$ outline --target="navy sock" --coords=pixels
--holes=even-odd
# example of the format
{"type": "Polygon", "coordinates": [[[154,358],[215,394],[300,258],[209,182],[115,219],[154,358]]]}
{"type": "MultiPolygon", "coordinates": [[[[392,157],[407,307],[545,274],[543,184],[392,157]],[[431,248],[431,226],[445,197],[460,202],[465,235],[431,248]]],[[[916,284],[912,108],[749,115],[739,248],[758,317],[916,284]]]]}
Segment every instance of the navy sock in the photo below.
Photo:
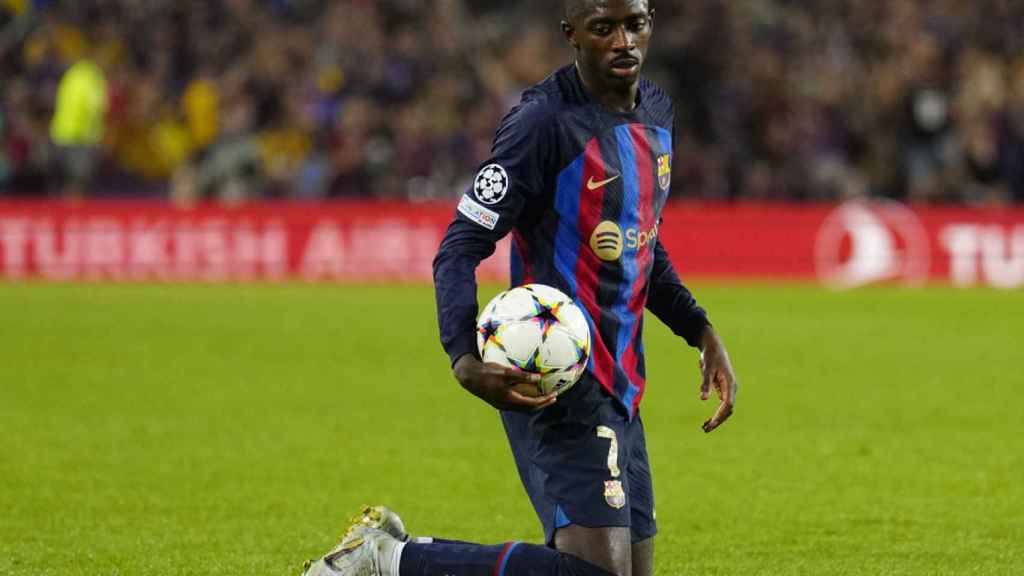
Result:
{"type": "Polygon", "coordinates": [[[411,543],[424,544],[474,544],[468,542],[456,540],[451,540],[439,538],[430,537],[415,537],[410,540],[411,543]],[[421,541],[422,538],[426,538],[426,541],[421,541]]]}
{"type": "Polygon", "coordinates": [[[602,569],[577,558],[547,547],[516,542],[495,546],[464,543],[441,543],[435,540],[432,544],[409,543],[403,549],[400,568],[400,576],[613,576],[602,569]]]}

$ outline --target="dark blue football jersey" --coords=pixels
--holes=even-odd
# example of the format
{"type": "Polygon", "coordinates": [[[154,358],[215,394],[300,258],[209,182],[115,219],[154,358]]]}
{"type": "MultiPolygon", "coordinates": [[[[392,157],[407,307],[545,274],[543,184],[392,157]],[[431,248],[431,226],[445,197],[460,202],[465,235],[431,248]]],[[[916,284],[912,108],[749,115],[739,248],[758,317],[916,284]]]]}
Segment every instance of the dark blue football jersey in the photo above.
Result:
{"type": "Polygon", "coordinates": [[[708,319],[679,278],[658,238],[662,210],[670,190],[673,147],[673,109],[670,97],[653,84],[641,78],[635,110],[625,113],[612,111],[590,98],[573,64],[524,92],[521,102],[504,118],[496,134],[491,157],[483,163],[471,187],[463,196],[433,264],[441,340],[453,362],[466,353],[476,353],[475,324],[477,309],[475,270],[480,261],[493,254],[497,240],[512,233],[511,284],[539,283],[551,285],[571,296],[587,316],[592,332],[592,352],[585,377],[593,378],[634,416],[645,389],[645,372],[642,327],[645,306],[694,347],[708,319]]]}

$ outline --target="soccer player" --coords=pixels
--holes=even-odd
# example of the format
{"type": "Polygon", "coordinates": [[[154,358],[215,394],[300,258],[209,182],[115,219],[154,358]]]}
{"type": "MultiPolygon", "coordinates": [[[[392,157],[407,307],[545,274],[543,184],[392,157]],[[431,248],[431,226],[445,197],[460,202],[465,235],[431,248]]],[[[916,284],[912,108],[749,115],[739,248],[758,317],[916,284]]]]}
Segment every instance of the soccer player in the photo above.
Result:
{"type": "Polygon", "coordinates": [[[727,351],[688,289],[681,283],[658,237],[661,211],[670,190],[673,138],[673,110],[669,96],[640,76],[655,20],[647,0],[567,0],[563,29],[576,60],[526,92],[498,129],[491,154],[462,198],[433,265],[442,343],[452,362],[454,376],[465,389],[499,409],[521,479],[544,528],[547,546],[514,543],[492,546],[437,540],[409,540],[397,516],[383,508],[367,509],[334,550],[310,568],[308,573],[377,576],[651,576],[655,525],[652,484],[639,407],[646,386],[642,333],[644,307],[701,352],[701,399],[707,399],[713,386],[721,400],[717,410],[702,426],[706,433],[718,428],[732,413],[737,387],[727,351]],[[476,350],[475,321],[477,310],[475,267],[495,250],[496,241],[512,232],[512,285],[541,282],[571,295],[588,317],[593,335],[591,360],[581,381],[560,396],[528,397],[512,389],[517,383],[538,381],[536,376],[480,361],[476,350]]]}

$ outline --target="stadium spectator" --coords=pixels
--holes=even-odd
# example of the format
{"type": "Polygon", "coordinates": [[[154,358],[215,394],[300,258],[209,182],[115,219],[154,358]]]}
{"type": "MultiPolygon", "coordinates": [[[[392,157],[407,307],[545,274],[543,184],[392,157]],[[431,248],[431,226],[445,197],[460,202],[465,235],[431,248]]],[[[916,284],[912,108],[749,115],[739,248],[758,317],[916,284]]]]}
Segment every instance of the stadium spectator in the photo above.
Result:
{"type": "MultiPolygon", "coordinates": [[[[449,198],[463,188],[462,178],[487,154],[489,136],[512,98],[565,58],[556,30],[538,15],[550,12],[550,0],[509,3],[492,0],[213,0],[206,2],[111,0],[1,0],[0,7],[0,194],[44,195],[60,189],[53,176],[67,157],[50,143],[49,122],[57,108],[58,80],[87,53],[96,54],[108,82],[108,108],[93,194],[167,195],[186,202],[202,199],[369,197],[449,198]]],[[[674,195],[687,197],[822,200],[868,195],[932,202],[998,203],[1024,200],[1024,3],[995,0],[907,0],[839,0],[832,2],[661,0],[656,5],[662,42],[651,55],[648,73],[680,98],[674,195]]]]}
{"type": "Polygon", "coordinates": [[[83,58],[74,63],[62,76],[58,88],[54,113],[50,126],[50,136],[58,151],[63,196],[79,197],[91,191],[92,182],[98,161],[99,145],[104,134],[108,100],[106,78],[100,66],[91,58],[83,58]]]}

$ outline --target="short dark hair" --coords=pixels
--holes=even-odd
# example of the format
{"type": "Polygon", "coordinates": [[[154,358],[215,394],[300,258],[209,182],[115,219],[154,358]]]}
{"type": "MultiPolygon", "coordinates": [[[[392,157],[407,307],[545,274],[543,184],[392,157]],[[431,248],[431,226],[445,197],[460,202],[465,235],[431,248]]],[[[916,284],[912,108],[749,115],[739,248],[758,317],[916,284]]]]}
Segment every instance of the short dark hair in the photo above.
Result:
{"type": "MultiPolygon", "coordinates": [[[[571,22],[584,15],[593,7],[594,0],[564,0],[565,12],[565,17],[566,21],[571,22]]],[[[647,0],[648,7],[650,8],[651,0],[647,0]]]]}

